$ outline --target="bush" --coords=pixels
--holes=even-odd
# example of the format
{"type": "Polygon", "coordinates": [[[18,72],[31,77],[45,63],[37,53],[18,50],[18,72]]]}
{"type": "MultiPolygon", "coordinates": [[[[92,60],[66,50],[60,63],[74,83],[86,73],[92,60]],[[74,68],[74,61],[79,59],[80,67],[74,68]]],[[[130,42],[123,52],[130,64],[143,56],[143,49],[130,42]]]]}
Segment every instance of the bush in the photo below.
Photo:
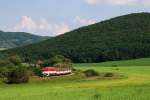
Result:
{"type": "Polygon", "coordinates": [[[92,69],[87,69],[89,70],[84,71],[85,76],[89,77],[98,76],[99,76],[99,73],[96,71],[92,69]]]}
{"type": "Polygon", "coordinates": [[[77,69],[73,68],[72,69],[73,72],[78,71],[77,69]]]}
{"type": "Polygon", "coordinates": [[[112,65],[112,67],[117,67],[119,65],[112,65]]]}
{"type": "Polygon", "coordinates": [[[78,69],[76,69],[72,67],[71,69],[74,74],[82,74],[84,72],[82,70],[78,69]]]}
{"type": "Polygon", "coordinates": [[[104,77],[113,77],[114,75],[114,73],[108,72],[104,74],[104,77]]]}
{"type": "Polygon", "coordinates": [[[33,67],[35,68],[32,68],[34,75],[41,77],[43,76],[41,69],[39,68],[33,67]]]}
{"type": "Polygon", "coordinates": [[[17,66],[19,67],[16,67],[8,72],[8,74],[7,74],[5,82],[9,84],[18,83],[27,83],[29,80],[29,74],[27,68],[26,68],[22,66],[17,66]]]}

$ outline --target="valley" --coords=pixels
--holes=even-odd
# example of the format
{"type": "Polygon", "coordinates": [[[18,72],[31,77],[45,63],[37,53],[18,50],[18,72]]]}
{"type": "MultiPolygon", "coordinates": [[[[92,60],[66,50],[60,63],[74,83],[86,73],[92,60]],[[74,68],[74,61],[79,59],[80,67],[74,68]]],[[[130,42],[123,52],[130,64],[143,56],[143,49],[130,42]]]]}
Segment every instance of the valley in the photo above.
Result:
{"type": "MultiPolygon", "coordinates": [[[[150,100],[150,39],[150,13],[134,13],[130,14],[116,17],[89,25],[52,37],[39,36],[28,33],[22,32],[6,32],[0,31],[0,100],[150,100]]],[[[23,23],[22,27],[29,29],[34,28],[35,30],[39,28],[43,30],[45,26],[49,29],[45,31],[51,31],[56,28],[57,32],[60,27],[56,24],[53,28],[49,25],[45,19],[39,21],[38,23],[41,26],[36,25],[37,23],[30,18],[31,17],[24,16],[25,20],[23,23]]],[[[63,25],[66,28],[61,30],[68,30],[69,26],[63,25]]],[[[37,30],[39,35],[42,31],[37,30]]],[[[87,20],[81,20],[84,22],[87,20]]]]}

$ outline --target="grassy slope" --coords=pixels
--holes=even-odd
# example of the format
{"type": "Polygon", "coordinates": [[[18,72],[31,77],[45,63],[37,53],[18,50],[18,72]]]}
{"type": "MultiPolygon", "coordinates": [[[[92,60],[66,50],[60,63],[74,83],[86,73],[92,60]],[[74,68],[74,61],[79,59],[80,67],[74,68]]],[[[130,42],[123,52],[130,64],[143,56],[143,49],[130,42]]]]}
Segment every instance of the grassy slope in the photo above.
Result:
{"type": "MultiPolygon", "coordinates": [[[[47,80],[43,81],[36,80],[35,77],[29,84],[13,85],[5,85],[1,83],[0,88],[0,100],[150,100],[150,84],[150,67],[143,66],[131,67],[126,65],[126,67],[121,67],[123,66],[117,67],[97,67],[101,64],[95,64],[92,68],[96,70],[100,72],[111,72],[120,73],[126,76],[127,77],[123,79],[111,80],[83,80],[77,76],[73,76],[73,77],[68,76],[63,78],[47,80]]],[[[79,65],[80,64],[76,65],[75,64],[76,68],[83,70],[88,69],[92,69],[88,65],[84,66],[83,64],[79,65]]],[[[144,60],[142,58],[141,62],[142,64],[144,60]]],[[[131,62],[133,61],[129,61],[127,62],[131,62]]],[[[93,64],[89,64],[90,66],[93,64]]],[[[118,63],[119,64],[122,62],[118,63]]]]}
{"type": "Polygon", "coordinates": [[[73,65],[76,67],[77,65],[77,67],[82,66],[94,67],[103,66],[113,67],[114,66],[150,66],[150,58],[143,58],[139,59],[131,60],[117,61],[113,61],[100,63],[91,63],[77,64],[73,65]]]}

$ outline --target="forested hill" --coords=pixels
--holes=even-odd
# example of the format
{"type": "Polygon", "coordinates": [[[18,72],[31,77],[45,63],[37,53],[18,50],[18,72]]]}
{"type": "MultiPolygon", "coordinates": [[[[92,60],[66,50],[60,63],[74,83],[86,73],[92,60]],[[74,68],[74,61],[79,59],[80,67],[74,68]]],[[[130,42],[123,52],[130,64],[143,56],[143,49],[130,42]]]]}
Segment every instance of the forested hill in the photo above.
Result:
{"type": "Polygon", "coordinates": [[[5,50],[5,54],[11,55],[12,54],[17,54],[23,57],[27,61],[32,61],[40,59],[47,59],[55,55],[56,55],[60,54],[70,58],[75,62],[99,62],[111,60],[117,60],[128,59],[146,57],[150,57],[150,13],[134,13],[136,14],[131,14],[114,18],[92,25],[80,28],[62,35],[56,37],[49,40],[44,41],[37,44],[27,46],[6,51],[5,50]]]}
{"type": "Polygon", "coordinates": [[[46,39],[46,37],[44,37],[33,35],[28,33],[20,32],[6,32],[0,31],[0,48],[12,48],[20,46],[27,45],[29,44],[38,42],[42,40],[46,39]]]}

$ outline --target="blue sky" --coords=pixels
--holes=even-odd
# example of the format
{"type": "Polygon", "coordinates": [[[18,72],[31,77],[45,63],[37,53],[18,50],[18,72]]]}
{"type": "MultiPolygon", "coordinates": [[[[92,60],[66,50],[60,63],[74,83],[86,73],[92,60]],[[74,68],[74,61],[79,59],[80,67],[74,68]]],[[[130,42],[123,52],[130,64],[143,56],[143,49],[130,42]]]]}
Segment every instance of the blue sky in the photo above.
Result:
{"type": "Polygon", "coordinates": [[[83,26],[84,26],[98,22],[107,19],[117,16],[131,13],[142,12],[150,12],[150,0],[0,0],[0,8],[1,6],[0,13],[0,30],[7,31],[22,31],[31,33],[39,35],[55,36],[77,28],[83,26]]]}

